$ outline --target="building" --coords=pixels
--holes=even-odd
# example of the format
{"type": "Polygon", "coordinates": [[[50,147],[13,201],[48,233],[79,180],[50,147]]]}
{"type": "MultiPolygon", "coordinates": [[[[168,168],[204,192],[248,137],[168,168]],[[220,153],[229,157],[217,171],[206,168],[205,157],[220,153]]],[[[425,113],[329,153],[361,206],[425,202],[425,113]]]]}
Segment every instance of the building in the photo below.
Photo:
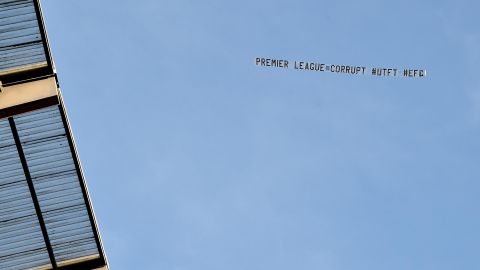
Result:
{"type": "Polygon", "coordinates": [[[0,0],[0,195],[0,270],[25,269],[108,269],[107,262],[90,200],[62,99],[54,65],[50,52],[39,0],[0,0]]]}

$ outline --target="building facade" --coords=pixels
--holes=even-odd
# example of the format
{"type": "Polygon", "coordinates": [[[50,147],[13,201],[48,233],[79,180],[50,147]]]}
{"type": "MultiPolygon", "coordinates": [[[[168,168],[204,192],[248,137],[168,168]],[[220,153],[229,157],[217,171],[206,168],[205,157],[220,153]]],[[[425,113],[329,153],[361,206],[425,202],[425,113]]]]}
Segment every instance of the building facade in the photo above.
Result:
{"type": "Polygon", "coordinates": [[[50,52],[39,0],[0,0],[0,207],[0,270],[39,269],[108,269],[106,258],[82,171],[59,86],[53,61],[50,52]]]}

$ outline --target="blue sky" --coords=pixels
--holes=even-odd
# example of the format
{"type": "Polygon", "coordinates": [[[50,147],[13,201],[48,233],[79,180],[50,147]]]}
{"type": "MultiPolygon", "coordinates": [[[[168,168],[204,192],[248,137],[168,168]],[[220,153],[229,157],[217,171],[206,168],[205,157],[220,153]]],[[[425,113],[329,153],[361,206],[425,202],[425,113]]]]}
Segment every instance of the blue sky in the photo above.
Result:
{"type": "Polygon", "coordinates": [[[478,207],[480,203],[480,80],[478,74],[480,59],[479,4],[475,1],[284,1],[254,0],[236,1],[147,0],[139,1],[43,1],[49,39],[111,269],[233,270],[280,269],[378,270],[382,269],[480,269],[478,257],[480,239],[478,207]],[[428,77],[420,79],[361,76],[256,67],[255,56],[374,67],[421,68],[428,70],[428,77]]]}

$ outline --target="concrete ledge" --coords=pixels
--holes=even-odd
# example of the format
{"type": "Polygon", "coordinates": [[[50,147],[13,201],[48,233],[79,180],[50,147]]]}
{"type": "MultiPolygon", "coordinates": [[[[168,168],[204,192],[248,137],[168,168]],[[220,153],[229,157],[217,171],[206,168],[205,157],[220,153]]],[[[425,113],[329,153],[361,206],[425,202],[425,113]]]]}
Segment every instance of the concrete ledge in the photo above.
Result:
{"type": "Polygon", "coordinates": [[[53,76],[49,78],[35,81],[4,87],[0,93],[0,110],[16,106],[27,103],[54,96],[58,96],[58,92],[57,87],[56,80],[53,76]]]}
{"type": "Polygon", "coordinates": [[[50,78],[24,83],[6,87],[0,92],[0,118],[4,118],[13,115],[30,111],[44,107],[58,104],[59,102],[57,85],[55,77],[50,77],[50,78]]]}

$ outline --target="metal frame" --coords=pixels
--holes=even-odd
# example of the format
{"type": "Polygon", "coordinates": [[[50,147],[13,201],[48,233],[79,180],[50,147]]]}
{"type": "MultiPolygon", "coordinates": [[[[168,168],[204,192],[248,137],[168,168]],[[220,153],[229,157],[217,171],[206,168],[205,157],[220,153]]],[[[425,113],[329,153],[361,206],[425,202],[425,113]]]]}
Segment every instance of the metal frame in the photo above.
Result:
{"type": "MultiPolygon", "coordinates": [[[[95,216],[82,169],[69,123],[67,113],[59,90],[58,96],[46,98],[31,102],[0,110],[0,119],[9,117],[8,118],[15,142],[21,161],[25,176],[27,180],[30,191],[50,259],[53,270],[59,269],[66,270],[77,270],[96,269],[102,267],[108,268],[108,262],[104,251],[95,216]],[[69,265],[59,266],[56,261],[45,224],[28,166],[15,123],[13,116],[19,114],[51,106],[58,106],[75,167],[90,222],[98,250],[99,257],[94,259],[69,265]]],[[[31,69],[27,69],[13,73],[0,75],[0,82],[3,87],[39,80],[54,76],[58,86],[58,81],[48,41],[46,28],[44,22],[40,0],[32,0],[34,5],[45,55],[47,66],[31,69]]]]}
{"type": "Polygon", "coordinates": [[[23,150],[18,132],[13,117],[9,117],[8,119],[15,143],[22,165],[25,177],[28,184],[29,189],[39,223],[52,267],[52,269],[57,269],[57,266],[52,246],[50,241],[45,223],[36,192],[34,186],[27,163],[25,155],[23,150]]]}
{"type": "Polygon", "coordinates": [[[106,265],[106,263],[100,258],[98,259],[96,259],[83,262],[72,265],[61,266],[56,269],[60,270],[90,270],[97,269],[101,267],[105,267],[106,265]]]}
{"type": "Polygon", "coordinates": [[[18,114],[24,113],[38,109],[42,108],[59,104],[59,101],[57,96],[53,96],[55,97],[50,97],[15,106],[3,109],[0,110],[0,119],[12,116],[18,114]]]}
{"type": "Polygon", "coordinates": [[[51,74],[55,73],[55,69],[53,63],[52,57],[49,45],[46,29],[45,25],[42,11],[41,7],[40,0],[33,0],[38,21],[43,44],[44,46],[44,50],[48,66],[49,67],[51,68],[51,74]]]}
{"type": "Polygon", "coordinates": [[[82,190],[84,201],[86,205],[87,211],[98,250],[100,257],[100,261],[103,265],[107,265],[107,261],[105,255],[97,224],[90,197],[88,191],[83,172],[79,159],[74,140],[70,127],[67,114],[64,106],[63,105],[63,100],[60,94],[59,98],[60,104],[58,105],[67,137],[68,142],[77,173],[78,178],[80,182],[80,186],[82,190]]]}
{"type": "Polygon", "coordinates": [[[46,29],[39,0],[32,0],[34,4],[37,20],[39,25],[39,29],[44,50],[47,63],[46,67],[23,71],[5,75],[0,75],[0,80],[3,86],[7,86],[25,82],[27,80],[37,79],[48,76],[54,75],[55,71],[54,63],[53,62],[46,32],[46,29]]]}
{"type": "Polygon", "coordinates": [[[63,266],[58,266],[54,253],[52,245],[50,241],[41,209],[27,162],[13,116],[8,117],[10,127],[28,186],[35,210],[37,216],[53,270],[61,269],[64,270],[77,270],[96,269],[100,267],[108,267],[107,261],[98,229],[95,216],[83,173],[77,152],[73,136],[70,127],[67,114],[61,97],[55,97],[55,99],[50,98],[40,101],[44,104],[38,104],[33,110],[29,106],[26,110],[25,105],[17,106],[22,108],[13,111],[15,116],[21,112],[30,111],[37,109],[53,106],[57,106],[59,110],[71,153],[79,183],[82,192],[83,198],[98,251],[99,257],[90,260],[63,266]]]}

